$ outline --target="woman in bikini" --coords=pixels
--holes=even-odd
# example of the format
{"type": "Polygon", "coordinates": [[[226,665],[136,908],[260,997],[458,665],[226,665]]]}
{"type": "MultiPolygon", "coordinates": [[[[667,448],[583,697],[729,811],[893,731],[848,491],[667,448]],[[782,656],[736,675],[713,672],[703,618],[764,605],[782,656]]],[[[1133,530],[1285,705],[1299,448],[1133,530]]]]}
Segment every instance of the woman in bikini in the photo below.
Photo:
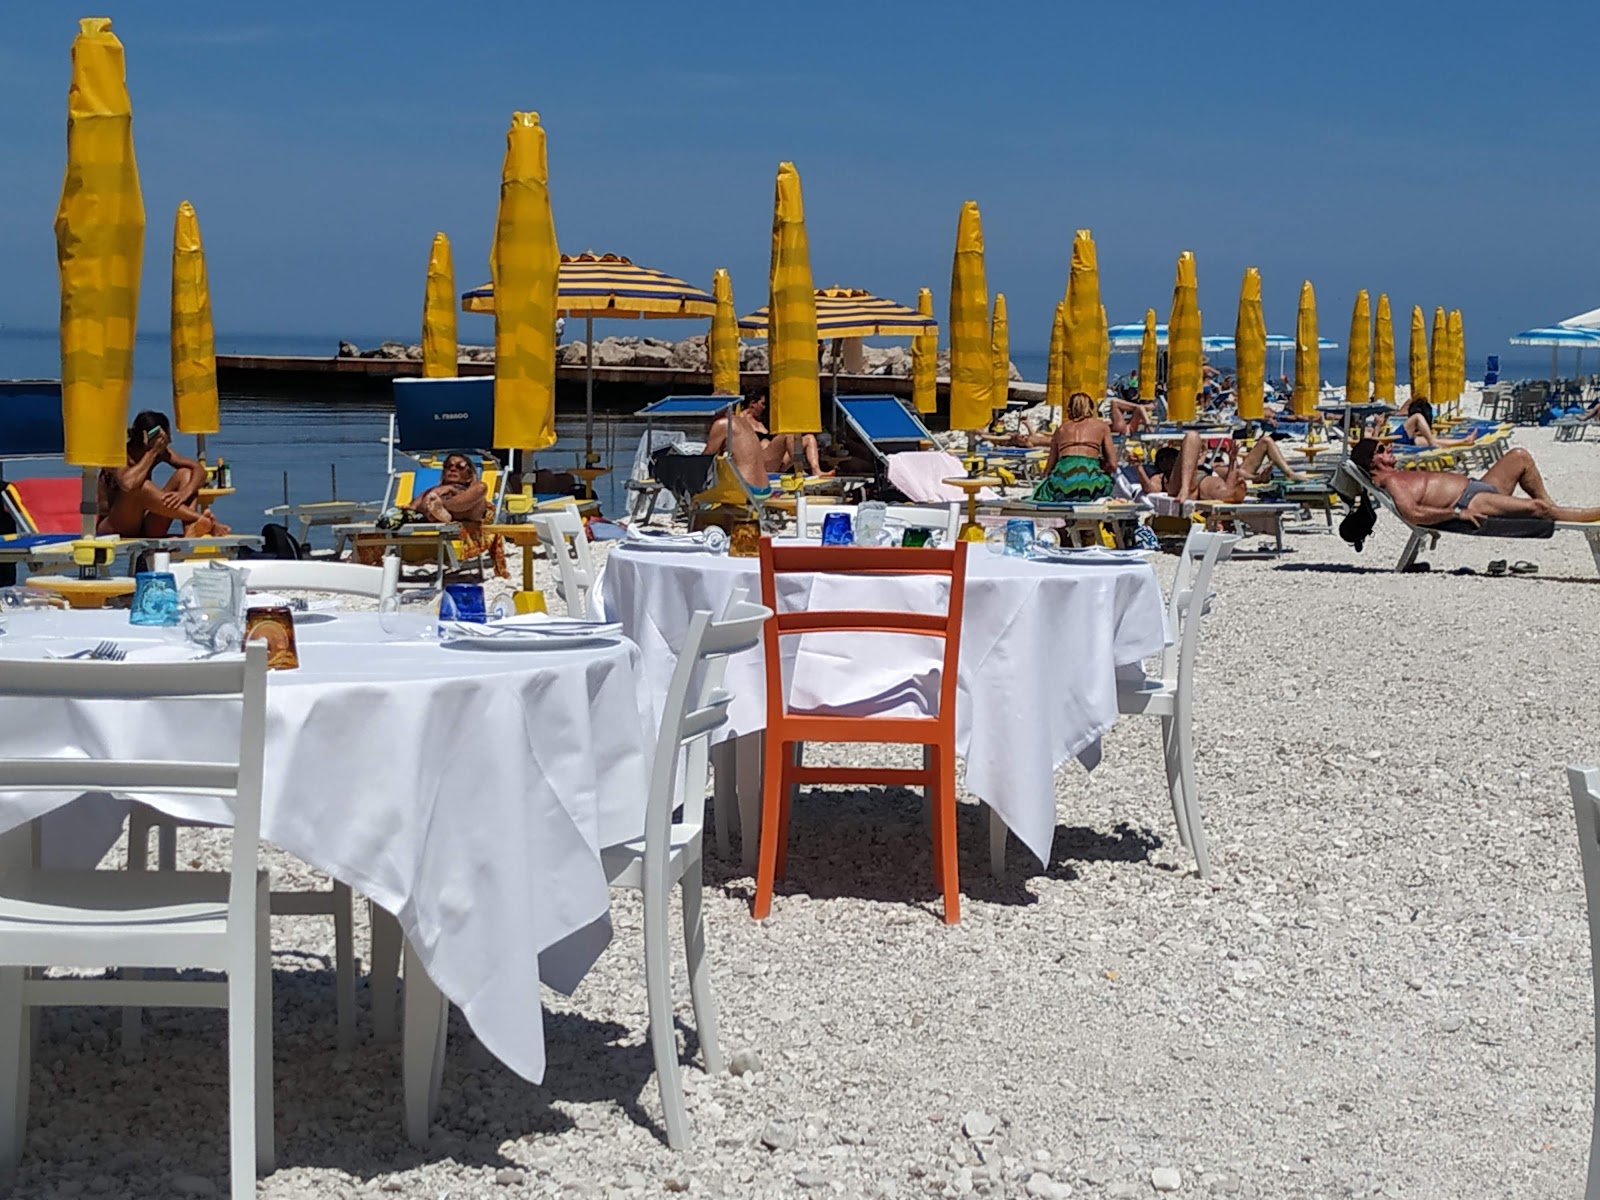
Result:
{"type": "Polygon", "coordinates": [[[1113,495],[1116,454],[1110,425],[1098,416],[1096,403],[1087,393],[1077,392],[1068,399],[1067,418],[1052,436],[1045,476],[1033,493],[1034,500],[1058,503],[1083,503],[1106,499],[1113,495]]]}

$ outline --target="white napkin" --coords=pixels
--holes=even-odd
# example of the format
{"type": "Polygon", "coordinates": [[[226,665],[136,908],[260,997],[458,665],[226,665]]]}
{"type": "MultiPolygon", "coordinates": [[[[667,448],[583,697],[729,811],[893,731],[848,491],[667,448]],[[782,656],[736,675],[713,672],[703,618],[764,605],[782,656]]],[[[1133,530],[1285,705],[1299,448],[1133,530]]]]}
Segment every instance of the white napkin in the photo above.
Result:
{"type": "Polygon", "coordinates": [[[519,634],[568,635],[574,634],[609,635],[621,633],[621,623],[608,623],[582,620],[570,617],[554,617],[546,613],[528,613],[496,619],[487,623],[488,628],[511,631],[519,634]]]}
{"type": "MultiPolygon", "coordinates": [[[[246,594],[246,607],[284,607],[298,610],[294,601],[277,593],[251,591],[246,594]]],[[[340,607],[339,601],[332,597],[319,597],[304,601],[304,611],[338,611],[340,607]]]]}
{"type": "Polygon", "coordinates": [[[656,531],[630,526],[627,531],[625,541],[675,545],[705,545],[705,531],[675,533],[664,531],[656,531]]]}
{"type": "Polygon", "coordinates": [[[1090,559],[1099,561],[1116,562],[1148,562],[1149,551],[1138,549],[1124,549],[1099,546],[1082,548],[1059,548],[1035,551],[1033,556],[1047,561],[1068,563],[1090,559]]]}

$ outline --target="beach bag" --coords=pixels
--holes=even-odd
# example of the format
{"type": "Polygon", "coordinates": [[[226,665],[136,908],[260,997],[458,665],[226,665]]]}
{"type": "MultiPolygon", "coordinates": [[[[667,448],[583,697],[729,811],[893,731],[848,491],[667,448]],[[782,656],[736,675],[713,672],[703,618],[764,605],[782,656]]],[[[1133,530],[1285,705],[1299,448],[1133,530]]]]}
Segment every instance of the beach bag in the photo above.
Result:
{"type": "Polygon", "coordinates": [[[1339,527],[1339,534],[1345,541],[1351,544],[1358,553],[1362,551],[1366,538],[1371,534],[1376,522],[1376,515],[1368,495],[1363,492],[1356,501],[1350,512],[1342,520],[1339,527]]]}
{"type": "Polygon", "coordinates": [[[257,556],[262,558],[296,560],[308,557],[305,547],[295,540],[289,533],[285,525],[277,523],[268,523],[262,527],[261,533],[263,545],[257,556]]]}

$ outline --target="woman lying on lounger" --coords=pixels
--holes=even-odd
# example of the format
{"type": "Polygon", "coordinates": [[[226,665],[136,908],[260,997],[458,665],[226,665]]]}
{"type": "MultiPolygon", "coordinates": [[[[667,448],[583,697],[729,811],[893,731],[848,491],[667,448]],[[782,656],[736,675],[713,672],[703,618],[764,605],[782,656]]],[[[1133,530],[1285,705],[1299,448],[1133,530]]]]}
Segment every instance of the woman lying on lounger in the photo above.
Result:
{"type": "Polygon", "coordinates": [[[1203,442],[1198,432],[1188,431],[1179,450],[1167,445],[1154,456],[1155,473],[1146,474],[1142,466],[1137,467],[1145,493],[1164,492],[1181,501],[1202,500],[1232,504],[1246,501],[1250,482],[1268,482],[1275,466],[1289,480],[1302,481],[1309,477],[1292,469],[1274,439],[1264,435],[1258,438],[1254,446],[1240,458],[1237,441],[1231,442],[1226,464],[1209,468],[1202,463],[1203,442]]]}
{"type": "Polygon", "coordinates": [[[1436,435],[1433,429],[1434,409],[1425,397],[1415,397],[1407,405],[1405,419],[1397,435],[1398,445],[1434,449],[1449,448],[1473,444],[1478,439],[1475,433],[1465,439],[1447,439],[1436,435]]]}

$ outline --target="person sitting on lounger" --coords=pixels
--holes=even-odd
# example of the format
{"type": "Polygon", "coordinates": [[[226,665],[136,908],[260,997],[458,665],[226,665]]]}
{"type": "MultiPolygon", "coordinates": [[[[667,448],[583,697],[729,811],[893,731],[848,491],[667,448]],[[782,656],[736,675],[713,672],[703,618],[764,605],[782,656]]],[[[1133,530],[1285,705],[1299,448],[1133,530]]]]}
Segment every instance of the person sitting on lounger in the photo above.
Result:
{"type": "Polygon", "coordinates": [[[126,467],[101,469],[98,479],[98,533],[128,538],[168,536],[174,520],[181,522],[183,537],[224,536],[232,531],[195,503],[207,477],[203,465],[172,450],[169,419],[160,412],[142,411],[128,428],[126,467]],[[163,464],[173,469],[164,484],[157,485],[153,477],[156,468],[163,464]]]}
{"type": "Polygon", "coordinates": [[[1202,463],[1203,443],[1198,433],[1191,431],[1184,436],[1181,448],[1165,447],[1154,456],[1155,473],[1147,475],[1140,466],[1141,485],[1146,493],[1164,492],[1181,501],[1202,500],[1232,504],[1242,503],[1247,498],[1249,484],[1267,482],[1275,468],[1292,481],[1304,481],[1307,476],[1292,469],[1274,439],[1268,436],[1259,437],[1253,447],[1240,459],[1238,441],[1231,442],[1226,464],[1214,470],[1202,463]]]}
{"type": "Polygon", "coordinates": [[[1110,425],[1113,435],[1118,436],[1137,435],[1142,428],[1149,427],[1153,428],[1156,422],[1151,407],[1135,401],[1113,399],[1111,403],[1110,416],[1110,425]]]}
{"type": "Polygon", "coordinates": [[[758,498],[763,498],[771,493],[765,446],[762,439],[772,437],[753,413],[754,402],[741,400],[729,405],[713,422],[704,450],[709,455],[726,454],[746,487],[758,498]]]}
{"type": "Polygon", "coordinates": [[[1058,503],[1086,503],[1108,498],[1113,494],[1117,455],[1109,423],[1097,416],[1097,404],[1087,393],[1077,392],[1070,396],[1067,406],[1067,418],[1052,436],[1045,475],[1033,493],[1033,500],[1058,503]]]}
{"type": "Polygon", "coordinates": [[[491,516],[487,489],[471,459],[465,454],[453,452],[445,457],[440,469],[440,482],[414,498],[411,506],[424,515],[428,521],[447,524],[454,523],[481,524],[491,516]]]}
{"type": "MultiPolygon", "coordinates": [[[[768,474],[778,474],[792,470],[795,465],[795,436],[790,434],[771,434],[764,423],[769,400],[765,393],[758,393],[749,403],[749,410],[754,421],[761,441],[768,474]]],[[[831,470],[823,470],[820,464],[820,451],[819,434],[806,433],[799,436],[801,451],[809,475],[815,477],[828,477],[835,473],[831,470]]]]}
{"type": "Polygon", "coordinates": [[[1374,439],[1363,439],[1351,452],[1350,461],[1368,475],[1374,485],[1389,495],[1401,518],[1414,525],[1428,527],[1459,519],[1479,527],[1487,517],[1532,518],[1580,522],[1600,521],[1600,507],[1572,507],[1555,504],[1530,453],[1524,448],[1511,449],[1478,480],[1455,472],[1411,471],[1400,469],[1392,448],[1374,439]],[[1519,487],[1526,495],[1515,495],[1519,487]]]}
{"type": "Polygon", "coordinates": [[[1404,420],[1397,435],[1399,445],[1436,449],[1455,447],[1473,444],[1478,438],[1475,433],[1465,439],[1450,439],[1439,437],[1433,430],[1434,409],[1425,397],[1415,397],[1408,403],[1404,420]]]}

